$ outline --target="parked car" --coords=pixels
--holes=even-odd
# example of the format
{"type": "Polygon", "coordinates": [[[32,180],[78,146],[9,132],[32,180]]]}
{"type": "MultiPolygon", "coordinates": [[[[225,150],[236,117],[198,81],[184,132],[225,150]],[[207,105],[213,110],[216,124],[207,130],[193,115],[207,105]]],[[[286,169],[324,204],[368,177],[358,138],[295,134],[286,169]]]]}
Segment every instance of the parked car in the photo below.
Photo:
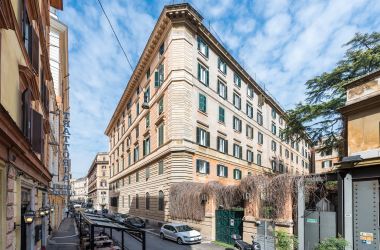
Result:
{"type": "Polygon", "coordinates": [[[166,224],[161,227],[160,234],[161,239],[168,239],[176,241],[179,244],[187,244],[200,243],[202,238],[201,234],[197,231],[185,224],[169,223],[171,224],[166,224]]]}
{"type": "Polygon", "coordinates": [[[114,216],[114,220],[117,222],[121,224],[125,224],[126,222],[127,217],[128,219],[128,215],[126,214],[118,214],[114,216]]]}
{"type": "Polygon", "coordinates": [[[111,220],[115,220],[114,219],[116,215],[115,213],[104,213],[103,216],[111,220]]]}
{"type": "Polygon", "coordinates": [[[92,208],[88,208],[87,209],[86,208],[84,212],[86,213],[90,213],[93,214],[95,210],[92,208]]]}
{"type": "Polygon", "coordinates": [[[138,217],[129,217],[125,220],[125,224],[128,226],[138,228],[145,228],[145,221],[142,219],[138,217]]]}

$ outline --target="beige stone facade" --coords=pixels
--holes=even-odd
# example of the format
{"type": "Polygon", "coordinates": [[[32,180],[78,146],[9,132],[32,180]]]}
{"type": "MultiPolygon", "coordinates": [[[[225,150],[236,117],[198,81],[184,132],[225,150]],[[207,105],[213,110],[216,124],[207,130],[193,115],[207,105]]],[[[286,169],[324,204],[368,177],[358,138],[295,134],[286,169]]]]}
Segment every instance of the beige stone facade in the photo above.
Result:
{"type": "MultiPolygon", "coordinates": [[[[171,221],[169,214],[170,205],[169,190],[171,184],[184,181],[201,182],[218,181],[226,185],[237,184],[243,176],[262,173],[285,172],[296,174],[308,174],[310,151],[306,142],[287,142],[281,139],[281,129],[285,127],[285,113],[281,108],[248,74],[213,36],[202,23],[202,18],[189,4],[167,5],[161,14],[139,61],[105,132],[109,139],[110,155],[110,207],[114,212],[128,213],[146,218],[152,221],[171,221]]],[[[201,228],[206,238],[215,239],[215,207],[210,203],[206,208],[206,221],[194,222],[197,228],[201,228]]]]}
{"type": "Polygon", "coordinates": [[[336,163],[339,161],[339,154],[338,150],[334,148],[334,149],[326,151],[327,152],[321,152],[319,151],[320,147],[320,143],[313,148],[314,152],[314,172],[317,173],[323,173],[330,172],[335,170],[334,165],[336,163]]]}
{"type": "Polygon", "coordinates": [[[88,172],[87,179],[88,187],[87,185],[88,193],[88,202],[92,204],[94,209],[99,210],[106,208],[108,209],[109,199],[109,187],[108,180],[110,175],[109,162],[109,157],[107,152],[101,152],[96,155],[88,172]]]}
{"type": "Polygon", "coordinates": [[[88,195],[87,197],[88,189],[87,177],[83,177],[81,178],[75,179],[71,179],[70,182],[71,189],[72,193],[71,192],[70,200],[76,202],[80,202],[82,203],[87,201],[88,195]]]}

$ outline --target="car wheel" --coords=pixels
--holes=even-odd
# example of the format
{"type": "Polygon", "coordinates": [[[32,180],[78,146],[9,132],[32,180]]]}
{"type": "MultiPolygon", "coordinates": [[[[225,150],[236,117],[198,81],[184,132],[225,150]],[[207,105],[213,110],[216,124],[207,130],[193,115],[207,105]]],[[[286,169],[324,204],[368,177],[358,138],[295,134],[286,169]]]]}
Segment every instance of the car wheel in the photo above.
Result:
{"type": "Polygon", "coordinates": [[[165,235],[162,233],[160,233],[160,237],[163,241],[165,239],[165,235]]]}
{"type": "Polygon", "coordinates": [[[182,246],[183,242],[181,238],[177,238],[177,242],[180,246],[181,244],[182,246]]]}

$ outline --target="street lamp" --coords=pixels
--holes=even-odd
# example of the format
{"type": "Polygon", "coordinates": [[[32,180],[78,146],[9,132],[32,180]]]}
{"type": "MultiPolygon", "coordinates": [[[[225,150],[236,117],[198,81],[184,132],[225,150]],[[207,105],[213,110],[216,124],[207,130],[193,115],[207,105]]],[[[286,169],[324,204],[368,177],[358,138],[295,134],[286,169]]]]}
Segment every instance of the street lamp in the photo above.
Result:
{"type": "Polygon", "coordinates": [[[53,213],[54,211],[54,207],[53,205],[50,209],[50,212],[53,213]]]}
{"type": "Polygon", "coordinates": [[[35,217],[35,211],[29,210],[25,212],[24,215],[24,222],[27,224],[31,224],[33,221],[35,217]]]}
{"type": "Polygon", "coordinates": [[[50,208],[49,207],[45,207],[44,209],[45,211],[45,215],[49,215],[50,211],[50,208]]]}
{"type": "Polygon", "coordinates": [[[45,215],[45,209],[43,208],[41,208],[38,210],[39,212],[40,217],[44,217],[45,215]]]}

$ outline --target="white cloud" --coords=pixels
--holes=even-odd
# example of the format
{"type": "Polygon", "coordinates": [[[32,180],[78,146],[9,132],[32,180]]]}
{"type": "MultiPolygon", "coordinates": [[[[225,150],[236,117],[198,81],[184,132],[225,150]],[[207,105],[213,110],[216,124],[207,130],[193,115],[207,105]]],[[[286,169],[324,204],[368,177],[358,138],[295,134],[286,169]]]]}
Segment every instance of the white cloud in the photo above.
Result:
{"type": "MultiPolygon", "coordinates": [[[[254,77],[268,89],[284,107],[290,108],[296,103],[304,99],[304,83],[309,79],[331,69],[342,56],[345,50],[342,45],[352,38],[355,32],[369,32],[377,30],[380,25],[378,14],[380,10],[380,2],[369,0],[344,0],[324,1],[302,0],[293,1],[285,0],[261,0],[257,1],[245,0],[193,0],[195,7],[204,16],[207,27],[208,21],[229,50],[246,69],[254,77]]],[[[70,69],[72,132],[71,149],[74,176],[78,177],[86,174],[96,152],[108,150],[108,140],[103,134],[129,78],[131,71],[117,43],[109,26],[96,1],[79,1],[69,0],[60,16],[69,28],[70,69]]],[[[172,3],[172,1],[125,1],[102,1],[105,8],[133,65],[137,62],[164,4],[172,3]]]]}

